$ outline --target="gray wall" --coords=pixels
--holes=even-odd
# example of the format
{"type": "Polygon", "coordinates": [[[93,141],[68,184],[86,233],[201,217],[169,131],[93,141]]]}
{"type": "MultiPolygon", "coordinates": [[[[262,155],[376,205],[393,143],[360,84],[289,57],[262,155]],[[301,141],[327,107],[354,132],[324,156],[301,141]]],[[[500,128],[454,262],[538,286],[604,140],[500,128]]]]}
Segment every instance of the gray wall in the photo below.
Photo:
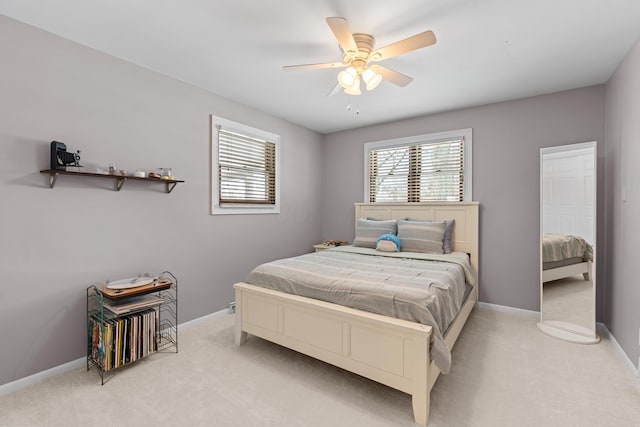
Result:
{"type": "Polygon", "coordinates": [[[634,364],[640,355],[638,344],[638,329],[640,325],[640,287],[636,265],[637,245],[640,235],[640,171],[637,165],[640,158],[640,41],[630,52],[607,84],[606,89],[606,137],[607,141],[606,162],[606,191],[607,207],[606,218],[608,234],[606,247],[609,266],[607,277],[608,286],[606,294],[606,325],[634,364]],[[622,200],[623,188],[627,191],[627,202],[622,200]]]}
{"type": "MultiPolygon", "coordinates": [[[[323,190],[323,239],[353,240],[354,234],[353,203],[363,201],[364,157],[362,145],[366,142],[465,128],[473,128],[473,199],[480,202],[480,301],[539,311],[539,148],[589,141],[598,141],[599,169],[603,168],[604,142],[604,85],[587,88],[389,123],[333,134],[325,137],[324,161],[330,172],[324,175],[323,190]]],[[[598,198],[598,242],[604,237],[604,197],[598,198]]],[[[604,276],[604,258],[598,255],[598,279],[601,284],[604,276]]],[[[602,318],[601,302],[604,286],[599,286],[597,317],[602,318]]],[[[599,174],[598,190],[602,196],[604,174],[599,174]]]]}
{"type": "Polygon", "coordinates": [[[265,261],[311,251],[311,246],[322,238],[320,211],[322,137],[318,134],[180,82],[51,35],[0,15],[0,240],[0,385],[85,356],[85,286],[110,278],[130,277],[140,272],[172,271],[179,279],[179,322],[183,322],[223,309],[233,300],[232,283],[245,279],[251,267],[265,261]],[[212,113],[281,135],[282,161],[281,213],[277,215],[210,216],[210,133],[209,117],[212,113]],[[49,141],[64,141],[70,148],[82,150],[82,162],[89,171],[97,166],[104,168],[111,162],[124,169],[172,167],[177,178],[186,180],[170,194],[162,193],[162,186],[141,182],[126,182],[121,192],[112,191],[112,181],[95,178],[60,177],[54,189],[48,189],[48,177],[37,171],[49,168],[49,141]]]}
{"type": "Polygon", "coordinates": [[[481,201],[481,301],[538,311],[539,148],[598,140],[599,172],[598,247],[605,247],[598,254],[598,320],[604,320],[633,361],[638,357],[637,336],[640,315],[633,305],[640,296],[635,284],[632,257],[640,190],[632,159],[640,158],[639,99],[640,49],[637,45],[606,87],[606,116],[604,85],[396,122],[323,136],[207,92],[0,16],[0,149],[0,289],[0,385],[85,355],[84,293],[87,285],[103,280],[168,269],[180,277],[180,323],[222,309],[233,299],[231,283],[245,278],[251,268],[261,262],[302,253],[322,239],[354,239],[353,203],[363,200],[363,144],[367,142],[469,127],[473,128],[473,199],[481,201]],[[282,209],[280,215],[244,216],[210,216],[209,113],[282,135],[282,209]],[[159,186],[130,182],[119,192],[112,191],[111,181],[61,177],[53,191],[38,170],[48,168],[49,142],[55,138],[81,151],[86,168],[106,167],[111,161],[128,170],[171,166],[178,178],[187,180],[167,196],[159,186]],[[619,199],[623,183],[629,192],[626,204],[619,199]]]}

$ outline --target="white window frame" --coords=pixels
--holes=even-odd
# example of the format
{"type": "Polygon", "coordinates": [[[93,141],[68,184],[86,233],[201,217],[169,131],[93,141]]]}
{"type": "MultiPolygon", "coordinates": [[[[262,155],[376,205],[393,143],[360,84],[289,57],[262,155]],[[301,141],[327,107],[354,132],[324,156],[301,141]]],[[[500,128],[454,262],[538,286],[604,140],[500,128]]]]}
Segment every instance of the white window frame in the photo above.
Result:
{"type": "Polygon", "coordinates": [[[216,116],[211,115],[211,215],[240,214],[276,214],[280,213],[280,177],[281,173],[280,162],[280,136],[269,132],[246,125],[216,116]],[[218,147],[218,130],[220,127],[235,130],[244,135],[251,136],[271,142],[275,144],[275,167],[276,171],[275,194],[275,205],[255,204],[237,204],[227,205],[219,203],[219,197],[220,187],[218,171],[219,156],[218,147]]]}
{"type": "Polygon", "coordinates": [[[426,144],[440,142],[445,139],[464,138],[464,172],[463,195],[463,201],[472,201],[472,128],[466,128],[457,130],[426,134],[387,140],[364,143],[364,192],[363,201],[369,202],[370,179],[369,172],[369,158],[370,152],[379,149],[408,146],[418,144],[426,144]]]}

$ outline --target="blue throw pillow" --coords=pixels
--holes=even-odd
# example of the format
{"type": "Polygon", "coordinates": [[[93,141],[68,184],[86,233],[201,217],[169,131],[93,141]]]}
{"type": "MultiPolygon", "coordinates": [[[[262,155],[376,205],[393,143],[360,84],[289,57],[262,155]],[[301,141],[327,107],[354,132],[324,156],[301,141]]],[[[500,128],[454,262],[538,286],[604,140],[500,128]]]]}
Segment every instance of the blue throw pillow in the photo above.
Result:
{"type": "Polygon", "coordinates": [[[380,236],[377,240],[377,249],[383,251],[400,251],[401,247],[401,243],[399,238],[395,234],[387,233],[380,236]]]}

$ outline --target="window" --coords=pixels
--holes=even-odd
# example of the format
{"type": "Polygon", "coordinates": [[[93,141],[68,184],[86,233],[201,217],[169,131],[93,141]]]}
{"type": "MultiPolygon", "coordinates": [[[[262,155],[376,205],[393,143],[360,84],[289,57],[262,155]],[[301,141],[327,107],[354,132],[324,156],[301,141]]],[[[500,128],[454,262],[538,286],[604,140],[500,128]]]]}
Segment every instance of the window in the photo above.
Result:
{"type": "Polygon", "coordinates": [[[212,116],[212,214],[230,214],[279,213],[279,136],[257,129],[217,117],[212,116]]]}
{"type": "Polygon", "coordinates": [[[464,129],[456,131],[445,132],[391,140],[375,142],[365,144],[365,200],[369,202],[414,202],[437,201],[471,201],[471,159],[472,129],[464,129]]]}

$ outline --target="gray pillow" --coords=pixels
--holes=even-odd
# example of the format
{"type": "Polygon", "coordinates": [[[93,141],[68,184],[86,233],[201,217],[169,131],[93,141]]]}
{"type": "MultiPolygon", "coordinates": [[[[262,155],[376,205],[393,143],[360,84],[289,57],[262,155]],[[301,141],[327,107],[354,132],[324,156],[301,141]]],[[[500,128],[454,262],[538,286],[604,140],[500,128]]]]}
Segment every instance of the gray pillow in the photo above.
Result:
{"type": "Polygon", "coordinates": [[[403,251],[443,254],[443,243],[446,221],[414,221],[398,220],[398,235],[402,245],[401,250],[403,251]]]}
{"type": "Polygon", "coordinates": [[[377,239],[382,235],[388,233],[397,234],[397,220],[370,220],[362,218],[359,218],[356,225],[356,236],[352,246],[372,248],[375,249],[377,244],[377,239]]]}
{"type": "MultiPolygon", "coordinates": [[[[452,253],[452,246],[451,242],[453,229],[455,223],[455,219],[450,220],[445,220],[445,230],[442,245],[443,253],[448,254],[452,253]]],[[[417,220],[410,218],[404,218],[408,221],[419,221],[421,220],[417,220]]],[[[428,221],[422,221],[423,222],[430,222],[428,221]]]]}
{"type": "Polygon", "coordinates": [[[443,240],[443,253],[448,254],[452,253],[452,246],[451,241],[452,237],[452,233],[455,222],[455,220],[446,220],[445,229],[443,240]]]}

